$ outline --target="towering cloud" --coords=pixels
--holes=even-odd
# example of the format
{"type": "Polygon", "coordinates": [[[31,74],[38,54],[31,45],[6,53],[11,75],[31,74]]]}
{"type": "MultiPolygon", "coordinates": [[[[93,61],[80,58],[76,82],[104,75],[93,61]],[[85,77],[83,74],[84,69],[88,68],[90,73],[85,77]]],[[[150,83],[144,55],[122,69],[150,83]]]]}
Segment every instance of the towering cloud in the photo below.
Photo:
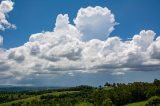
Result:
{"type": "Polygon", "coordinates": [[[141,31],[139,35],[135,35],[133,38],[133,43],[138,46],[141,47],[142,50],[146,50],[148,47],[154,40],[156,34],[152,31],[150,30],[146,31],[145,30],[141,31]]]}
{"type": "Polygon", "coordinates": [[[13,10],[13,7],[14,3],[10,0],[2,0],[0,4],[0,30],[5,30],[7,28],[15,28],[15,25],[14,25],[10,23],[6,20],[6,14],[13,10]]]}
{"type": "Polygon", "coordinates": [[[150,55],[153,59],[160,59],[160,37],[157,37],[156,41],[154,42],[149,46],[148,51],[150,55]]]}
{"type": "Polygon", "coordinates": [[[74,21],[75,24],[79,31],[84,35],[83,39],[86,40],[96,39],[96,38],[98,39],[105,40],[114,29],[115,24],[116,25],[114,16],[109,9],[105,7],[103,8],[99,6],[95,6],[97,7],[92,7],[82,8],[78,11],[77,16],[74,21]]]}
{"type": "Polygon", "coordinates": [[[75,37],[80,38],[81,36],[81,35],[79,31],[75,26],[70,24],[68,14],[63,15],[61,14],[60,13],[57,17],[55,25],[54,32],[61,33],[62,32],[63,34],[65,31],[67,35],[72,35],[70,36],[75,37]]]}

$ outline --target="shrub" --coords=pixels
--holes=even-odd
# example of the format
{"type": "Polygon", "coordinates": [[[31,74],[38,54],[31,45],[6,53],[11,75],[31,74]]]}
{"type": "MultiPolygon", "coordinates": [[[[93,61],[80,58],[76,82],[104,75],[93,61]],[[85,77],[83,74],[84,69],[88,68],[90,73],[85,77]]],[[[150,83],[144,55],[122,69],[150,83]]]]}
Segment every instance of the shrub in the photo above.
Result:
{"type": "Polygon", "coordinates": [[[154,96],[150,98],[147,102],[145,106],[160,106],[160,97],[158,96],[154,96]]]}
{"type": "Polygon", "coordinates": [[[115,106],[112,102],[110,98],[108,98],[104,100],[102,104],[102,106],[115,106]]]}

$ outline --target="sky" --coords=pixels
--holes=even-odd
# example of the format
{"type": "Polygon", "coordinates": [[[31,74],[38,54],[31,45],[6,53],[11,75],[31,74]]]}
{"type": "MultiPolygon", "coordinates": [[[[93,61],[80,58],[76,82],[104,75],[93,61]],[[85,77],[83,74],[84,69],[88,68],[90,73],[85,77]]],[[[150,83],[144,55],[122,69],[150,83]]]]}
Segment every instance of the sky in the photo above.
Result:
{"type": "Polygon", "coordinates": [[[76,1],[74,0],[63,1],[61,0],[57,1],[45,0],[0,0],[0,76],[0,84],[3,85],[7,84],[16,85],[33,85],[38,86],[42,85],[47,86],[72,86],[86,84],[97,86],[105,83],[106,82],[121,82],[126,83],[136,81],[145,81],[149,82],[156,78],[160,78],[160,31],[159,29],[160,25],[159,0],[85,0],[87,1],[81,0],[76,1]]]}

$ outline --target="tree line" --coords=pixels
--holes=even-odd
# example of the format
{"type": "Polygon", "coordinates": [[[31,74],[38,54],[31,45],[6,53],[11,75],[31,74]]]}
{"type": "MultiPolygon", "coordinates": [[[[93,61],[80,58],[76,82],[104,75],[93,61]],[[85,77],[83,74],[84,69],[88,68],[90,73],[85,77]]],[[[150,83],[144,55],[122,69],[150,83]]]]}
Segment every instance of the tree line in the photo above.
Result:
{"type": "MultiPolygon", "coordinates": [[[[18,97],[19,99],[23,98],[34,97],[35,95],[39,95],[34,98],[27,101],[22,101],[16,102],[11,104],[11,106],[122,106],[126,104],[135,102],[149,100],[147,99],[151,98],[146,105],[147,106],[157,106],[155,105],[149,105],[153,103],[158,103],[158,106],[160,105],[160,98],[159,100],[160,94],[160,80],[156,79],[151,83],[145,82],[137,82],[125,84],[123,83],[112,83],[112,84],[107,82],[104,86],[95,87],[89,86],[84,85],[75,87],[59,89],[55,90],[49,90],[39,91],[33,92],[35,91],[29,92],[19,92],[14,94],[14,95],[18,96],[19,94],[23,94],[22,97],[18,97]]],[[[0,97],[1,103],[5,102],[1,100],[9,98],[12,94],[6,94],[9,95],[5,98],[1,98],[2,94],[0,92],[0,97]]]]}

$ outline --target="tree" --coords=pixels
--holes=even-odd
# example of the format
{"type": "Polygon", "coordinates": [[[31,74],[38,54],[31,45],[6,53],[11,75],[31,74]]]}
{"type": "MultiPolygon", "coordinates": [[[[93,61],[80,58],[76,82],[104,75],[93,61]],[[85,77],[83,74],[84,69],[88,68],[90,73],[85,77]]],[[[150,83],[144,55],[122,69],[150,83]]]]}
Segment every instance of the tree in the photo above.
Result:
{"type": "Polygon", "coordinates": [[[112,86],[112,84],[111,84],[107,82],[106,82],[104,86],[112,86]]]}
{"type": "Polygon", "coordinates": [[[95,105],[98,106],[102,106],[103,101],[106,99],[106,95],[105,91],[101,88],[100,88],[96,90],[95,90],[93,94],[93,100],[95,105]]]}
{"type": "Polygon", "coordinates": [[[160,80],[156,79],[155,78],[153,84],[157,86],[160,86],[160,80]]]}

